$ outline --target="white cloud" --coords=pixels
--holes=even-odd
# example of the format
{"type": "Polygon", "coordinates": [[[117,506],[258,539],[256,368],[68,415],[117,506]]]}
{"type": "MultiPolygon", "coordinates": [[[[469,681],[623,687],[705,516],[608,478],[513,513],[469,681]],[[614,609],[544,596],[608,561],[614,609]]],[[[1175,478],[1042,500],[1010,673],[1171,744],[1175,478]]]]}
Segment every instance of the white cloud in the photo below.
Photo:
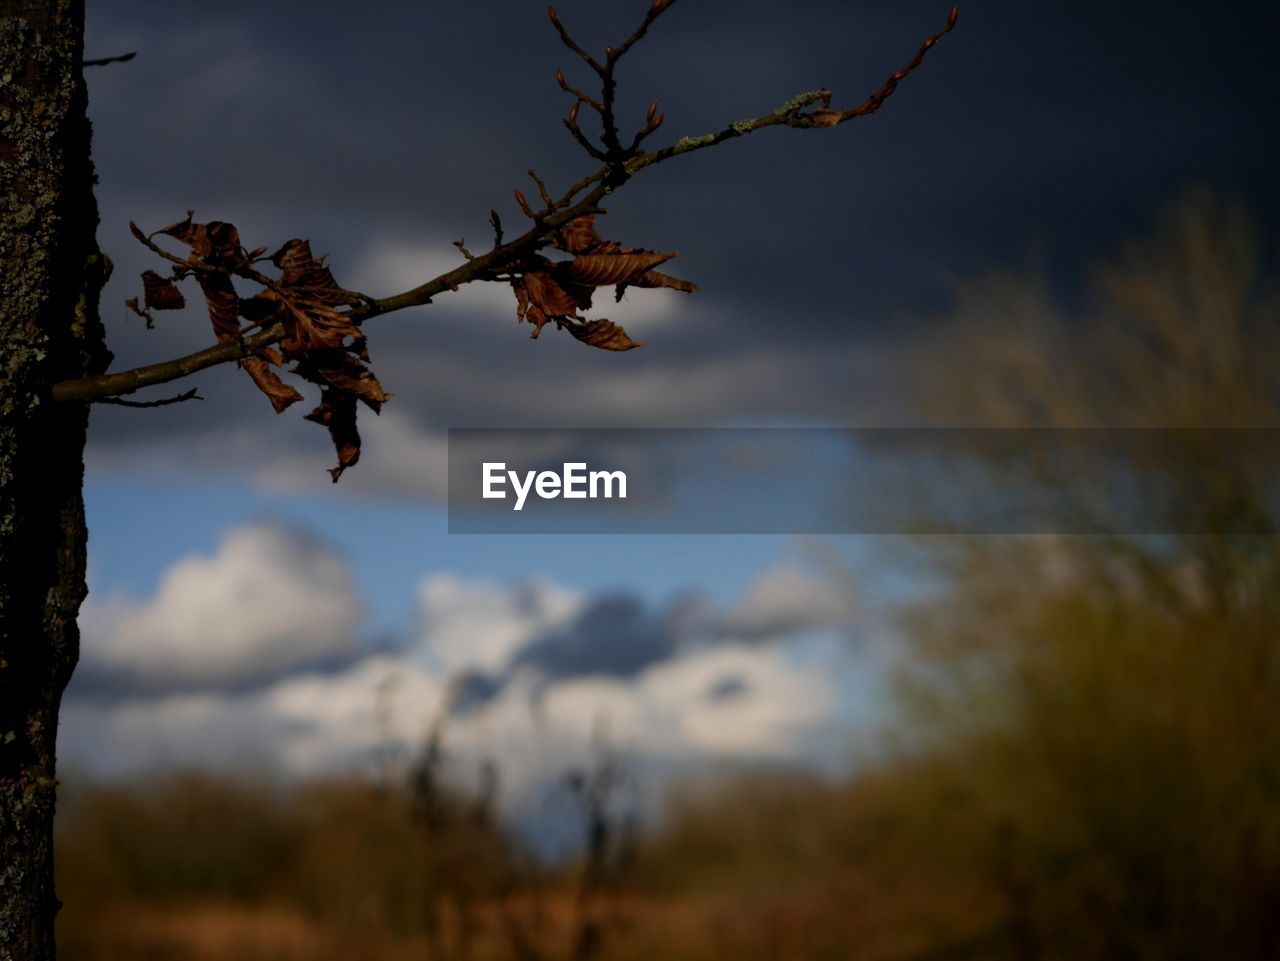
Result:
{"type": "Polygon", "coordinates": [[[389,747],[406,755],[422,744],[432,721],[444,710],[448,681],[413,657],[377,655],[363,661],[338,674],[292,677],[263,692],[260,699],[264,712],[285,722],[286,733],[276,745],[280,766],[290,773],[304,775],[336,770],[368,771],[389,747]]]}
{"type": "Polygon", "coordinates": [[[538,581],[515,588],[490,581],[467,580],[446,574],[436,574],[425,577],[419,589],[420,622],[417,641],[424,653],[449,676],[469,671],[496,672],[506,667],[517,652],[534,638],[551,629],[565,625],[582,607],[583,601],[578,593],[547,581],[538,581]]]}
{"type": "Polygon", "coordinates": [[[764,571],[751,582],[741,602],[725,617],[724,628],[729,634],[748,638],[773,636],[802,630],[845,626],[851,624],[858,613],[850,587],[829,578],[819,578],[791,564],[783,564],[764,571]]]}
{"type": "Polygon", "coordinates": [[[353,578],[344,558],[310,539],[276,526],[261,524],[236,528],[226,535],[214,554],[185,556],[166,571],[151,599],[139,602],[119,599],[88,603],[82,617],[85,672],[127,686],[157,690],[212,688],[260,683],[301,667],[353,654],[362,611],[353,578]]]}
{"type": "MultiPolygon", "coordinates": [[[[690,763],[784,758],[822,763],[827,758],[811,757],[809,733],[830,721],[836,697],[830,681],[818,670],[793,667],[779,650],[736,647],[695,654],[654,668],[630,683],[602,678],[579,679],[551,686],[535,697],[527,681],[516,681],[481,711],[450,721],[445,730],[447,749],[462,769],[490,759],[501,773],[503,803],[516,810],[568,770],[590,763],[593,733],[603,724],[612,747],[644,760],[649,772],[676,771],[690,763]],[[739,693],[720,699],[707,696],[725,677],[741,681],[739,693]]],[[[448,690],[443,678],[413,658],[376,655],[338,674],[295,677],[255,693],[220,696],[196,694],[118,705],[72,702],[64,720],[66,756],[70,763],[118,774],[167,766],[209,766],[227,768],[260,765],[289,776],[374,771],[381,757],[412,758],[443,707],[448,690]]]]}
{"type": "MultiPolygon", "coordinates": [[[[447,708],[451,681],[470,670],[501,674],[528,644],[573,621],[589,599],[549,581],[515,586],[442,574],[427,575],[419,586],[419,623],[401,652],[370,654],[335,671],[302,667],[321,654],[348,653],[358,610],[342,560],[276,528],[259,526],[233,530],[213,556],[187,558],[175,564],[147,604],[125,605],[111,616],[112,631],[85,652],[91,664],[119,666],[165,682],[204,683],[207,689],[150,696],[141,688],[124,701],[71,696],[64,715],[63,752],[70,765],[115,775],[166,766],[263,767],[289,776],[373,771],[388,758],[413,758],[431,725],[447,708]],[[207,687],[210,681],[246,680],[292,666],[292,672],[256,687],[219,691],[207,687]]],[[[778,758],[827,764],[831,738],[817,736],[838,721],[838,691],[826,665],[794,658],[786,645],[754,642],[691,647],[630,677],[574,677],[558,680],[520,671],[474,709],[448,718],[445,744],[464,770],[491,759],[501,773],[502,802],[514,811],[531,802],[566,770],[590,763],[593,733],[603,723],[612,746],[643,762],[648,791],[688,766],[778,758]]],[[[768,598],[783,577],[775,571],[751,596],[768,598]]]]}
{"type": "Polygon", "coordinates": [[[738,757],[783,756],[804,757],[804,731],[823,722],[834,708],[835,694],[826,673],[789,663],[782,649],[733,646],[709,649],[679,660],[656,666],[641,679],[641,687],[654,712],[679,719],[676,743],[688,754],[706,753],[738,757]],[[728,681],[732,693],[717,698],[714,692],[728,681]]]}

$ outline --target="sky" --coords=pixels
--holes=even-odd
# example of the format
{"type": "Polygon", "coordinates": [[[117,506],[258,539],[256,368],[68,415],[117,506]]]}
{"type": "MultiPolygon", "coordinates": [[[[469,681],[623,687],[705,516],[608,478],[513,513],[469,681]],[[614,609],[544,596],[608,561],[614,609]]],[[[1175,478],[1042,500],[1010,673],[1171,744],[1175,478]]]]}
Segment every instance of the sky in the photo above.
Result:
{"type": "MultiPolygon", "coordinates": [[[[408,753],[443,711],[460,765],[495,757],[515,811],[557,772],[584,761],[600,724],[655,785],[707,767],[776,762],[839,772],[876,749],[899,641],[887,606],[901,585],[886,572],[875,537],[816,542],[777,536],[450,536],[441,492],[448,428],[898,425],[914,419],[894,358],[948,316],[958,287],[993,272],[1041,269],[1065,301],[1079,296],[1087,271],[1150,229],[1161,209],[1197,183],[1243,198],[1265,228],[1280,220],[1274,111],[1280,79],[1270,67],[1280,23],[1274,3],[1040,4],[970,0],[957,26],[877,114],[830,131],[772,130],[649,170],[607,201],[601,234],[628,244],[682,252],[670,270],[701,285],[697,295],[637,290],[604,313],[647,345],[621,355],[594,351],[550,329],[531,341],[506,287],[475,285],[369,324],[371,365],[394,398],[380,417],[362,417],[362,462],[333,486],[326,435],[292,409],[277,417],[240,371],[224,366],[190,378],[205,400],[154,410],[95,407],[87,456],[91,596],[82,615],[84,658],[63,712],[63,756],[71,767],[102,777],[175,767],[262,768],[299,775],[371,769],[386,746],[408,753]]],[[[593,168],[559,123],[570,105],[553,72],[588,81],[549,26],[543,4],[511,0],[472,4],[294,2],[179,5],[149,0],[105,0],[89,6],[88,57],[137,51],[136,60],[89,71],[103,247],[116,265],[101,304],[118,370],[188,352],[213,342],[197,293],[149,332],[122,307],[154,260],[128,234],[130,219],[150,231],[184,216],[234,221],[248,247],[307,237],[346,287],[385,297],[457,265],[456,239],[483,248],[491,209],[518,225],[513,187],[532,195],[529,168],[561,188],[593,168]]],[[[637,127],[655,97],[665,117],[660,142],[711,131],[825,84],[845,106],[873,92],[947,17],[945,3],[681,1],[620,67],[620,112],[637,127]]],[[[593,50],[628,35],[645,4],[565,0],[560,18],[593,50]]]]}

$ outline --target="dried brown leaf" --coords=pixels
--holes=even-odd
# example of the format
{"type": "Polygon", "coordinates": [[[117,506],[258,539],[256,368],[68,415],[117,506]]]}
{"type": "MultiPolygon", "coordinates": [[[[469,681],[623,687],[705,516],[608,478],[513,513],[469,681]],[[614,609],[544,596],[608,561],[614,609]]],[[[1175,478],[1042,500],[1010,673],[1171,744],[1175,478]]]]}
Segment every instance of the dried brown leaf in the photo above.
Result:
{"type": "Polygon", "coordinates": [[[296,373],[310,381],[329,389],[348,394],[359,399],[376,412],[380,411],[381,406],[393,396],[384,390],[374,374],[362,363],[349,353],[341,351],[316,352],[296,368],[296,373]]]}
{"type": "Polygon", "coordinates": [[[146,308],[154,310],[176,310],[185,307],[185,299],[171,278],[164,277],[151,270],[146,270],[141,276],[144,288],[144,301],[146,308]]]}
{"type": "Polygon", "coordinates": [[[349,340],[363,340],[363,335],[350,317],[327,304],[299,296],[287,288],[274,288],[262,292],[249,300],[255,315],[266,310],[265,303],[273,302],[277,305],[276,315],[284,327],[285,333],[280,345],[288,358],[301,360],[313,351],[342,350],[349,340]]]}
{"type": "Polygon", "coordinates": [[[658,271],[651,270],[642,273],[634,277],[625,284],[618,284],[615,294],[617,301],[621,301],[627,287],[672,289],[688,293],[696,292],[699,288],[696,284],[658,271]]]}
{"type": "Polygon", "coordinates": [[[555,273],[547,271],[534,271],[525,274],[524,280],[531,302],[536,304],[550,316],[574,316],[577,310],[590,308],[592,299],[592,290],[589,286],[567,283],[555,273]]]}
{"type": "Polygon", "coordinates": [[[639,250],[626,252],[588,254],[577,256],[572,260],[556,265],[556,275],[572,282],[595,287],[628,284],[632,278],[644,273],[672,258],[675,254],[639,250]]]}
{"type": "Polygon", "coordinates": [[[248,257],[240,242],[237,228],[231,223],[219,221],[212,221],[205,225],[205,232],[210,250],[205,259],[211,264],[233,270],[248,265],[248,257]]]}
{"type": "Polygon", "coordinates": [[[563,322],[563,326],[577,339],[595,348],[612,351],[625,351],[644,346],[643,342],[633,341],[623,328],[605,319],[581,323],[563,322]]]}
{"type": "Polygon", "coordinates": [[[140,306],[138,299],[135,297],[126,299],[125,304],[126,308],[145,320],[147,329],[152,329],[154,326],[154,318],[150,311],[140,306]]]}
{"type": "Polygon", "coordinates": [[[338,465],[330,470],[332,481],[336,483],[344,471],[358,462],[361,444],[356,422],[357,414],[354,395],[334,389],[327,389],[323,391],[321,404],[306,415],[306,419],[324,426],[328,429],[338,457],[338,465]]]}
{"type": "Polygon", "coordinates": [[[531,269],[526,269],[523,276],[512,281],[517,301],[517,315],[519,320],[531,322],[535,328],[533,335],[535,339],[545,323],[560,318],[577,318],[577,311],[591,307],[593,289],[589,286],[572,283],[554,273],[556,266],[543,258],[535,257],[530,260],[531,269]]]}
{"type": "Polygon", "coordinates": [[[155,232],[172,236],[185,242],[185,235],[189,232],[193,225],[194,210],[188,209],[186,216],[183,220],[174,223],[160,229],[155,232]]]}
{"type": "Polygon", "coordinates": [[[229,222],[212,221],[207,224],[192,222],[193,211],[188,211],[187,217],[183,220],[167,226],[156,232],[169,236],[190,247],[192,252],[192,259],[208,266],[232,270],[238,270],[248,265],[250,259],[241,245],[237,228],[229,222]]]}
{"type": "Polygon", "coordinates": [[[279,353],[268,349],[260,351],[254,356],[245,359],[240,363],[261,391],[267,396],[276,412],[281,413],[291,405],[303,399],[302,395],[293,387],[284,383],[278,375],[271,369],[270,364],[280,365],[281,359],[279,353]]]}
{"type": "Polygon", "coordinates": [[[157,233],[167,235],[191,247],[192,257],[198,260],[203,260],[211,254],[211,247],[206,226],[192,221],[193,211],[189,211],[185,219],[160,229],[157,233]]]}
{"type": "Polygon", "coordinates": [[[239,308],[240,315],[253,323],[260,323],[276,315],[281,309],[281,305],[278,299],[267,297],[260,293],[250,298],[240,300],[239,308]]]}
{"type": "Polygon", "coordinates": [[[628,350],[642,345],[630,339],[623,329],[606,320],[586,321],[577,313],[590,307],[595,288],[614,285],[619,300],[627,286],[662,287],[691,292],[697,289],[694,284],[653,270],[678,254],[623,247],[615,242],[602,240],[594,228],[594,215],[584,215],[562,226],[553,239],[552,246],[575,254],[574,259],[555,263],[534,254],[511,268],[516,277],[512,282],[517,302],[517,317],[534,325],[533,337],[537,337],[543,326],[552,321],[570,330],[573,335],[589,345],[608,350],[628,350]]]}
{"type": "Polygon", "coordinates": [[[239,315],[240,300],[227,274],[200,273],[199,282],[204,294],[212,326],[219,341],[238,338],[240,332],[239,315]]]}
{"type": "Polygon", "coordinates": [[[361,301],[359,295],[340,286],[324,262],[324,258],[314,258],[308,241],[295,238],[287,242],[269,258],[282,271],[281,284],[309,300],[331,305],[348,305],[361,301]]]}
{"type": "Polygon", "coordinates": [[[603,242],[594,227],[595,215],[587,214],[572,220],[560,227],[555,236],[553,246],[558,249],[575,254],[590,253],[603,242]]]}

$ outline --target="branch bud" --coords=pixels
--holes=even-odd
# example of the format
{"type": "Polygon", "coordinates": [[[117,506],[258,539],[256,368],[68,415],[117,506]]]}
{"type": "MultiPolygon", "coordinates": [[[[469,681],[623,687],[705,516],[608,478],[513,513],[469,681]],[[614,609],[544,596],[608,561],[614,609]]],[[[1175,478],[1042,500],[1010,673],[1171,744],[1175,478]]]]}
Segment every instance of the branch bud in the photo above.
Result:
{"type": "Polygon", "coordinates": [[[947,23],[948,29],[953,28],[958,20],[958,6],[953,6],[948,18],[947,23]]]}
{"type": "Polygon", "coordinates": [[[571,125],[575,124],[583,101],[579,100],[574,103],[570,111],[568,119],[571,125]]]}
{"type": "Polygon", "coordinates": [[[523,213],[530,218],[534,216],[533,212],[523,194],[518,189],[514,189],[514,196],[523,213]]]}
{"type": "Polygon", "coordinates": [[[646,116],[646,121],[649,127],[653,128],[658,105],[656,100],[649,105],[646,116]]]}
{"type": "Polygon", "coordinates": [[[559,86],[563,89],[567,91],[568,87],[566,79],[562,69],[557,68],[556,73],[556,79],[559,86]]]}
{"type": "Polygon", "coordinates": [[[547,9],[549,18],[553,24],[558,24],[559,20],[558,15],[553,5],[549,5],[547,9]]]}

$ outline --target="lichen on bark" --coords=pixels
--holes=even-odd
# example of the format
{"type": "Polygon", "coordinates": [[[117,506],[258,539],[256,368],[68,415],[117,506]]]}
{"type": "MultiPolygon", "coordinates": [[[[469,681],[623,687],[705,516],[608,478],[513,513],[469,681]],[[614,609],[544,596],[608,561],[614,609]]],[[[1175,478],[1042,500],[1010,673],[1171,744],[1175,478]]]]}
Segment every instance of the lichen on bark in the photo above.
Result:
{"type": "Polygon", "coordinates": [[[87,407],[50,404],[50,388],[58,379],[102,370],[107,358],[96,303],[107,269],[95,241],[97,221],[82,69],[83,3],[66,0],[8,0],[0,12],[0,961],[47,961],[54,957],[53,926],[58,904],[53,888],[52,835],[56,789],[55,740],[60,699],[78,657],[77,613],[85,594],[85,529],[81,491],[87,407]]]}

